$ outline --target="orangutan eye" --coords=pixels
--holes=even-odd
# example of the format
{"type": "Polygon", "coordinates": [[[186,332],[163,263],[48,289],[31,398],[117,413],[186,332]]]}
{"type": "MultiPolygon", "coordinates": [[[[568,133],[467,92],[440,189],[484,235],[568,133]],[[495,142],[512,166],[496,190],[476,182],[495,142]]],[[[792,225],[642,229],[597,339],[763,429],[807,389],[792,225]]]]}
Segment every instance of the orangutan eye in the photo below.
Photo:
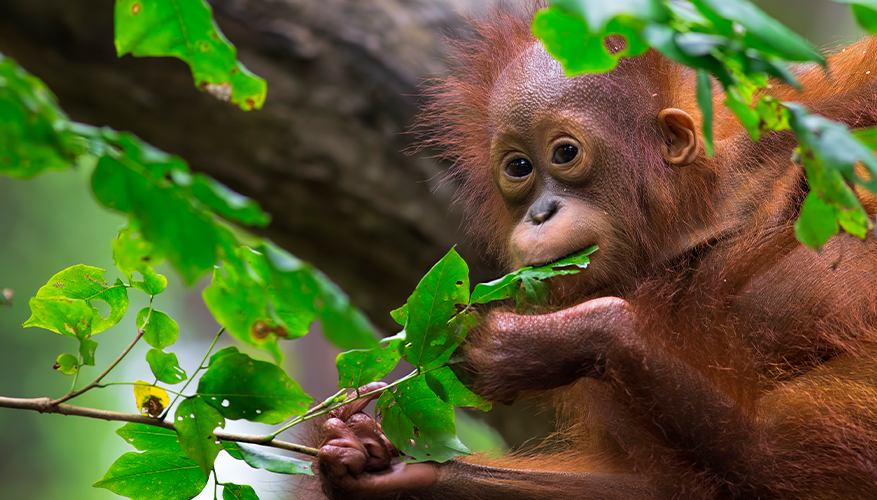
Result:
{"type": "Polygon", "coordinates": [[[520,158],[510,161],[507,165],[505,169],[506,174],[514,178],[522,178],[531,174],[533,170],[532,164],[527,160],[523,158],[520,158]]]}
{"type": "Polygon", "coordinates": [[[572,161],[576,158],[578,153],[578,149],[576,146],[567,144],[560,146],[554,150],[552,162],[559,165],[568,163],[572,161]]]}

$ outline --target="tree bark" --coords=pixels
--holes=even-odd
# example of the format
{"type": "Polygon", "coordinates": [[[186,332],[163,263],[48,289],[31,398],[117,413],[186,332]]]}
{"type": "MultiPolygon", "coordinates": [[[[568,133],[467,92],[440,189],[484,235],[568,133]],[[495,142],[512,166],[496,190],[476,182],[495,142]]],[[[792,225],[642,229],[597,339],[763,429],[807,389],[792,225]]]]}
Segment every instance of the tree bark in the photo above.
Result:
{"type": "Polygon", "coordinates": [[[0,50],[46,82],[73,120],[131,131],[157,147],[185,158],[195,170],[206,172],[241,193],[258,200],[274,219],[265,234],[330,275],[379,326],[390,327],[388,311],[402,304],[423,274],[456,243],[474,270],[473,280],[496,276],[497,266],[482,259],[466,241],[460,210],[450,208],[454,186],[441,184],[443,165],[423,155],[405,155],[415,138],[406,132],[418,110],[418,86],[424,79],[445,73],[443,35],[458,36],[466,31],[457,0],[212,0],[217,22],[237,48],[244,64],[268,81],[268,96],[262,111],[243,112],[194,88],[188,67],[178,59],[116,57],[113,44],[113,2],[109,0],[3,0],[0,4],[0,50]]]}

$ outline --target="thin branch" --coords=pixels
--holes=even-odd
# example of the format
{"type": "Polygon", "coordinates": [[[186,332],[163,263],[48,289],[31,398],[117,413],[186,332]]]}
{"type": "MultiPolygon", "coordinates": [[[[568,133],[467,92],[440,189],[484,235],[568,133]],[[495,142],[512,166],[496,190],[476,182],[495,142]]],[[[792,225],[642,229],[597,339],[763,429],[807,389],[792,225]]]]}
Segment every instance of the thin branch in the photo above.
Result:
{"type": "Polygon", "coordinates": [[[72,392],[58,399],[50,401],[52,405],[58,405],[82,394],[98,386],[101,380],[112,371],[133,348],[145,333],[143,328],[139,328],[135,337],[129,345],[105,371],[92,382],[78,391],[72,392]]]}
{"type": "MultiPolygon", "coordinates": [[[[58,404],[49,398],[13,398],[0,396],[0,407],[29,410],[45,413],[55,413],[64,415],[77,416],[113,421],[131,422],[138,423],[175,430],[173,423],[144,415],[89,408],[65,404],[58,404]]],[[[217,430],[213,435],[222,440],[256,444],[291,451],[316,457],[318,450],[314,448],[273,439],[269,436],[250,435],[233,433],[217,430]]]]}
{"type": "Polygon", "coordinates": [[[185,391],[188,386],[200,371],[211,353],[220,337],[225,330],[225,327],[221,327],[215,336],[210,346],[198,366],[190,376],[180,391],[176,396],[173,401],[169,404],[160,418],[165,418],[168,414],[173,406],[185,391]]]}

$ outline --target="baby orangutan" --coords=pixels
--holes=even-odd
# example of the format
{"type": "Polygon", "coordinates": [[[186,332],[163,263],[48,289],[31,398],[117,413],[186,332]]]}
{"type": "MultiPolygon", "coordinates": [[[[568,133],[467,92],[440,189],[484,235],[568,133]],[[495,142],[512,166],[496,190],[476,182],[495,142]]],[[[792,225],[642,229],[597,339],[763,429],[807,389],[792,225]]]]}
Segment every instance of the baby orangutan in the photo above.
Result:
{"type": "MultiPolygon", "coordinates": [[[[495,460],[465,458],[442,463],[404,463],[359,400],[327,420],[317,465],[325,494],[334,499],[549,499],[553,500],[636,499],[877,499],[877,240],[836,235],[818,254],[796,242],[793,226],[809,188],[801,166],[790,161],[797,142],[791,132],[769,133],[754,143],[716,95],[716,154],[704,154],[693,73],[653,52],[623,60],[611,73],[570,78],[530,33],[528,18],[507,14],[475,26],[479,39],[458,45],[458,71],[433,89],[423,121],[433,133],[426,145],[441,147],[454,162],[450,176],[461,184],[475,235],[512,268],[549,263],[593,245],[600,246],[586,272],[552,279],[551,308],[543,314],[521,315],[501,310],[490,311],[468,338],[455,369],[477,394],[497,402],[512,402],[525,393],[555,399],[566,448],[553,454],[512,456],[495,460]]],[[[830,72],[801,71],[802,92],[774,83],[770,92],[780,99],[801,102],[813,112],[858,128],[877,124],[875,40],[866,40],[829,59],[830,72]]]]}

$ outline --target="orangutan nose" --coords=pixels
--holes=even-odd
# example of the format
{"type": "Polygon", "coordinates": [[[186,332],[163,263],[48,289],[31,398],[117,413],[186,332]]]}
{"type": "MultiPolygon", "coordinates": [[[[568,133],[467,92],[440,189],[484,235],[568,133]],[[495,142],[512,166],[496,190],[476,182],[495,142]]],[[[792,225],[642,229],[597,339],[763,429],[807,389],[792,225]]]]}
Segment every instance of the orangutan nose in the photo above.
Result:
{"type": "Polygon", "coordinates": [[[560,209],[560,202],[555,198],[550,198],[542,197],[535,202],[530,208],[528,214],[529,219],[534,225],[538,225],[542,224],[551,218],[560,209]]]}

